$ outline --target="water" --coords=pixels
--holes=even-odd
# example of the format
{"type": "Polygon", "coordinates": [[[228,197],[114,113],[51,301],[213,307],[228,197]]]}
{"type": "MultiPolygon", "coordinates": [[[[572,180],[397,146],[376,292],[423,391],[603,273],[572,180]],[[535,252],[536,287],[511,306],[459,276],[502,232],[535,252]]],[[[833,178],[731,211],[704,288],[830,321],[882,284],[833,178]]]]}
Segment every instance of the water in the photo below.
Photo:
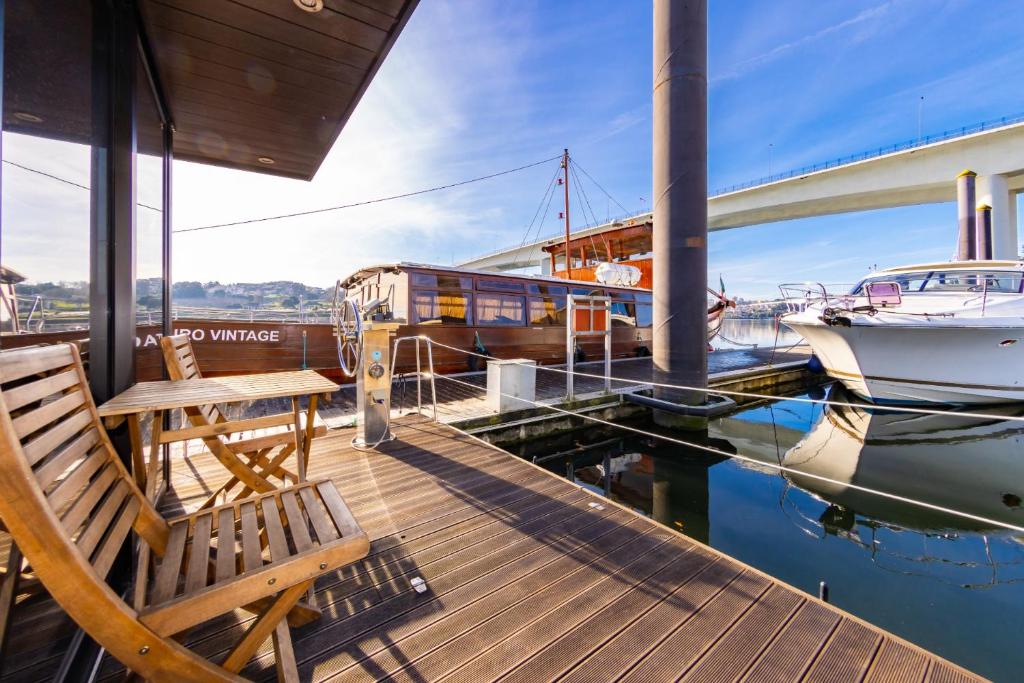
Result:
{"type": "Polygon", "coordinates": [[[776,337],[776,321],[770,318],[758,319],[726,318],[723,322],[721,332],[712,342],[713,347],[717,349],[733,349],[750,348],[755,345],[759,348],[769,348],[775,345],[779,347],[788,347],[801,341],[801,337],[784,325],[779,325],[776,337]]]}
{"type": "MultiPolygon", "coordinates": [[[[820,580],[829,583],[831,603],[994,680],[1019,680],[1024,666],[1024,648],[1020,648],[1020,623],[1024,610],[1024,534],[891,500],[849,488],[853,483],[1024,527],[1024,423],[996,418],[985,420],[826,408],[819,405],[776,402],[713,421],[703,443],[723,452],[740,453],[758,462],[746,463],[615,429],[596,429],[520,446],[520,454],[577,481],[805,591],[816,594],[820,580]],[[785,476],[766,465],[779,463],[799,471],[785,476]],[[811,478],[808,474],[831,478],[834,484],[811,478]]],[[[1024,415],[1024,408],[989,410],[1000,415],[1024,415]]],[[[851,399],[837,390],[837,400],[851,399]]]]}

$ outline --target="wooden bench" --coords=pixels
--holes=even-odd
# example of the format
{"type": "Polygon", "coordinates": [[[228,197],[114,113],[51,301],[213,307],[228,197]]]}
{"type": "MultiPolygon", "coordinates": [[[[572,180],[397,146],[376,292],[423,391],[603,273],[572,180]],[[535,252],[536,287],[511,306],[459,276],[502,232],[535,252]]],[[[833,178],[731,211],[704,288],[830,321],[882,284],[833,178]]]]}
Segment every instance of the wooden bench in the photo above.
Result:
{"type": "Polygon", "coordinates": [[[267,638],[272,636],[280,680],[295,680],[297,676],[287,617],[316,578],[366,556],[370,544],[331,481],[311,481],[168,520],[160,515],[127,472],[100,422],[76,349],[71,344],[0,352],[0,517],[43,586],[82,629],[131,670],[151,680],[242,680],[236,675],[267,638]],[[259,614],[223,662],[213,663],[179,643],[191,627],[239,608],[259,614]],[[104,582],[132,530],[139,536],[138,561],[131,605],[104,582]]]}
{"type": "MultiPolygon", "coordinates": [[[[287,469],[284,464],[295,449],[296,426],[278,432],[233,440],[226,436],[210,436],[202,440],[217,459],[235,474],[213,493],[201,507],[205,508],[230,499],[238,500],[258,491],[266,491],[266,481],[276,486],[299,482],[304,474],[306,463],[297,463],[294,471],[287,469]],[[239,471],[240,464],[251,472],[239,471]]],[[[161,348],[170,379],[175,381],[202,378],[188,334],[161,337],[161,348]]],[[[184,409],[191,425],[196,428],[223,423],[227,420],[216,403],[197,407],[189,407],[184,409]]],[[[326,425],[310,425],[307,417],[305,427],[309,440],[327,433],[326,425]]],[[[316,395],[309,397],[311,405],[307,415],[315,415],[316,395]]],[[[307,442],[303,455],[308,458],[309,446],[307,442]]],[[[265,418],[279,417],[287,421],[289,414],[265,418]]]]}

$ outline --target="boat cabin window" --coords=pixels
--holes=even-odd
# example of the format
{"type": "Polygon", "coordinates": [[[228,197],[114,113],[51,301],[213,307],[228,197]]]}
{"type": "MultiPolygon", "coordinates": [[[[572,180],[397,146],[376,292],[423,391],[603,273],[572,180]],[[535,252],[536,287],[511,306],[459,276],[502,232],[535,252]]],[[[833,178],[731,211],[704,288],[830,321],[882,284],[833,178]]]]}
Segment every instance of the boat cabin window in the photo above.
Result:
{"type": "Polygon", "coordinates": [[[507,292],[513,292],[520,293],[524,291],[524,283],[519,281],[511,280],[485,279],[481,277],[477,283],[477,290],[487,290],[507,292]]]}
{"type": "Polygon", "coordinates": [[[852,295],[865,295],[865,284],[886,281],[899,283],[902,292],[952,293],[957,292],[970,292],[1021,293],[1024,274],[1010,271],[983,271],[950,270],[946,271],[928,271],[880,275],[862,281],[851,291],[852,295]]]}
{"type": "Polygon", "coordinates": [[[636,304],[617,301],[611,302],[611,311],[612,315],[611,322],[613,327],[618,326],[627,326],[634,327],[637,325],[636,308],[636,304]]]}
{"type": "Polygon", "coordinates": [[[635,309],[636,317],[636,323],[637,327],[645,328],[653,326],[653,314],[652,295],[648,294],[636,294],[636,305],[635,309]]]}
{"type": "Polygon", "coordinates": [[[538,295],[565,297],[568,291],[567,287],[556,285],[533,283],[527,283],[527,292],[531,294],[538,295]]]}
{"type": "Polygon", "coordinates": [[[545,297],[541,298],[529,298],[529,307],[530,325],[550,325],[554,326],[565,325],[566,319],[566,299],[563,297],[545,297]]]}
{"type": "Polygon", "coordinates": [[[411,274],[412,285],[415,287],[421,287],[437,289],[462,289],[471,290],[473,287],[473,281],[472,277],[468,276],[445,274],[423,273],[415,272],[411,274]]]}
{"type": "Polygon", "coordinates": [[[476,305],[477,321],[479,325],[512,326],[521,326],[525,324],[525,299],[521,296],[512,296],[508,295],[479,293],[476,297],[476,305]]]}
{"type": "Polygon", "coordinates": [[[424,324],[467,325],[472,323],[471,313],[472,295],[467,293],[453,292],[423,291],[413,291],[413,323],[424,324]]]}
{"type": "Polygon", "coordinates": [[[592,289],[588,288],[574,287],[571,293],[575,296],[604,296],[605,292],[600,289],[592,289]]]}

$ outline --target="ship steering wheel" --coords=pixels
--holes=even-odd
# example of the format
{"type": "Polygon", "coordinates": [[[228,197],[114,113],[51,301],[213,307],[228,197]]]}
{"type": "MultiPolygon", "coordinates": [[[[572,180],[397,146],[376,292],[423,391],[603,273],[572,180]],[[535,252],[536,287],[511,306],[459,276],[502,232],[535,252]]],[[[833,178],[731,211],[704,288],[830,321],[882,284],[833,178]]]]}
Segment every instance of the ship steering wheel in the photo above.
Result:
{"type": "Polygon", "coordinates": [[[344,375],[350,378],[356,376],[362,356],[363,337],[362,332],[362,318],[358,303],[352,299],[344,298],[344,291],[340,280],[337,281],[332,308],[339,364],[344,375]]]}

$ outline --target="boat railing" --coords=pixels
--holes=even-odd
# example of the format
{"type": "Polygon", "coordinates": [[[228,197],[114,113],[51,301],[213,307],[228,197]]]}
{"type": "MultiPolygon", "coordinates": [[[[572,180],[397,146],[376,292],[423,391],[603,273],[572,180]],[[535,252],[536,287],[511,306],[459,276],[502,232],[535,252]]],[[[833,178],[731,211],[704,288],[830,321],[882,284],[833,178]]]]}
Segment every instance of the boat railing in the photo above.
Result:
{"type": "Polygon", "coordinates": [[[411,374],[415,374],[416,386],[417,412],[422,414],[423,394],[422,381],[425,376],[430,380],[430,389],[433,420],[437,422],[437,400],[433,353],[433,343],[430,337],[422,335],[395,338],[392,348],[390,382],[392,387],[396,378],[395,371],[399,349],[404,344],[413,343],[416,360],[416,368],[415,373],[406,372],[400,373],[398,377],[403,380],[411,374]],[[425,343],[427,352],[427,372],[422,371],[422,350],[421,343],[425,343]]]}
{"type": "Polygon", "coordinates": [[[843,303],[840,296],[830,294],[825,284],[818,282],[801,282],[797,283],[785,283],[778,286],[782,300],[790,314],[802,312],[809,306],[821,304],[826,305],[839,305],[843,303]]]}

